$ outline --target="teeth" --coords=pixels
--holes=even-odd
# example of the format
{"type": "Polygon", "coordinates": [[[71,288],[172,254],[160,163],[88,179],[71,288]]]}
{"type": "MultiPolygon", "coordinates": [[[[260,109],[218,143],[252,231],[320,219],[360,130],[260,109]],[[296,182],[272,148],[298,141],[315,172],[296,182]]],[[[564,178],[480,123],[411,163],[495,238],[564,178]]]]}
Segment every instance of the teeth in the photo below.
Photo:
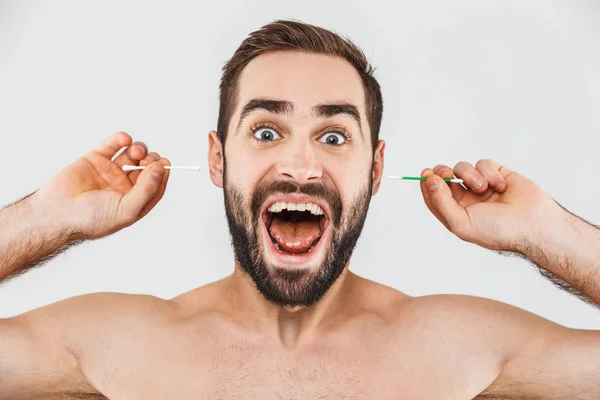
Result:
{"type": "Polygon", "coordinates": [[[271,205],[268,209],[268,211],[274,213],[278,213],[283,210],[296,211],[308,211],[315,215],[323,215],[324,213],[321,207],[316,204],[312,203],[294,203],[278,202],[271,205]]]}

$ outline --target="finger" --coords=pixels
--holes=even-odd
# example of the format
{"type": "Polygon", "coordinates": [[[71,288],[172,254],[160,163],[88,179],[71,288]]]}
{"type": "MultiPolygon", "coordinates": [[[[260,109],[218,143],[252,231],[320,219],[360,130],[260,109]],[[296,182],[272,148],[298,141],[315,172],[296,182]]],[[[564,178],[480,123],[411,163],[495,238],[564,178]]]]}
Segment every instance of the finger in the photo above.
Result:
{"type": "MultiPolygon", "coordinates": [[[[435,207],[431,198],[430,192],[426,185],[426,181],[421,181],[420,184],[421,191],[426,205],[430,211],[446,228],[450,230],[450,228],[447,222],[440,213],[435,207]]],[[[432,175],[434,175],[434,170],[427,168],[422,171],[421,176],[427,178],[432,175]]]]}
{"type": "MultiPolygon", "coordinates": [[[[454,178],[454,173],[453,169],[447,166],[443,165],[437,165],[433,170],[435,174],[443,178],[454,178]]],[[[467,191],[461,184],[457,183],[447,183],[450,189],[455,200],[459,201],[466,192],[467,191]]]]}
{"type": "Polygon", "coordinates": [[[479,160],[476,165],[476,169],[480,172],[494,190],[498,192],[502,192],[506,190],[507,184],[500,171],[502,167],[500,164],[492,160],[486,160],[479,160]]]}
{"type": "Polygon", "coordinates": [[[488,189],[488,184],[486,180],[480,172],[474,167],[470,163],[462,161],[456,164],[454,168],[454,173],[458,178],[463,179],[464,183],[468,188],[477,193],[483,193],[488,189]]]}
{"type": "Polygon", "coordinates": [[[159,154],[155,152],[150,152],[152,153],[148,153],[144,159],[140,161],[139,165],[144,166],[149,165],[153,162],[158,162],[161,158],[159,154]]]}
{"type": "MultiPolygon", "coordinates": [[[[152,162],[156,162],[160,160],[161,158],[159,154],[155,152],[150,152],[152,153],[147,154],[145,158],[139,162],[140,167],[141,166],[146,166],[152,163],[152,162]]],[[[128,173],[128,176],[132,184],[135,184],[142,170],[133,170],[128,173]]]]}
{"type": "Polygon", "coordinates": [[[152,163],[149,167],[144,169],[137,180],[136,184],[121,199],[117,213],[119,218],[127,224],[131,224],[139,219],[139,215],[145,207],[157,193],[162,183],[165,170],[161,163],[152,163]]]}
{"type": "Polygon", "coordinates": [[[118,132],[109,137],[103,142],[94,149],[93,152],[110,159],[123,147],[131,145],[132,141],[132,137],[124,132],[118,132]]]}
{"type": "Polygon", "coordinates": [[[460,237],[467,229],[470,225],[470,220],[465,208],[459,205],[457,201],[453,197],[451,191],[445,181],[435,174],[431,174],[425,182],[434,209],[438,211],[442,218],[447,222],[447,226],[450,231],[456,234],[460,237]]]}
{"type": "Polygon", "coordinates": [[[153,162],[158,162],[161,158],[161,156],[156,152],[152,152],[148,154],[146,158],[147,158],[149,164],[153,162]]]}
{"type": "MultiPolygon", "coordinates": [[[[170,174],[170,170],[166,170],[163,176],[157,192],[154,196],[144,207],[142,211],[138,217],[138,220],[142,218],[150,212],[162,198],[166,190],[168,181],[170,174]]],[[[169,159],[162,158],[159,162],[164,166],[168,166],[171,165],[169,159]]]]}
{"type": "Polygon", "coordinates": [[[120,169],[125,165],[138,165],[139,161],[145,158],[148,151],[146,144],[142,142],[135,142],[130,146],[122,153],[116,157],[113,161],[120,169]]]}

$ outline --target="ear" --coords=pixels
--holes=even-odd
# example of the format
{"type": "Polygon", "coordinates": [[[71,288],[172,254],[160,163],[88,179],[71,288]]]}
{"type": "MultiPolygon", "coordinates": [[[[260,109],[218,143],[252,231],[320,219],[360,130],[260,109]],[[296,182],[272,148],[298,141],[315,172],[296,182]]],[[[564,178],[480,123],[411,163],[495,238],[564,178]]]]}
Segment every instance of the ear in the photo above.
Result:
{"type": "Polygon", "coordinates": [[[218,187],[223,188],[223,159],[224,161],[223,147],[220,138],[215,130],[209,132],[208,139],[208,161],[211,179],[214,184],[218,187]]]}
{"type": "Polygon", "coordinates": [[[385,141],[379,140],[374,154],[372,170],[373,183],[372,192],[372,197],[378,192],[381,182],[383,172],[384,164],[385,141]]]}

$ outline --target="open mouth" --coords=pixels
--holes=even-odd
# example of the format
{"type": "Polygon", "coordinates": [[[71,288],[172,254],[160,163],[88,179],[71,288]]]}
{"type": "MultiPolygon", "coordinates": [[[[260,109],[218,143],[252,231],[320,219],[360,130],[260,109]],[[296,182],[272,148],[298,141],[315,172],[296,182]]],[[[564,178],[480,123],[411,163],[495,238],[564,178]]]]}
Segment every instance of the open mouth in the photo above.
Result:
{"type": "Polygon", "coordinates": [[[311,202],[301,202],[295,203],[279,201],[271,204],[264,212],[263,217],[267,233],[275,249],[280,253],[286,255],[295,256],[305,255],[313,251],[317,246],[323,236],[328,225],[329,219],[321,206],[311,202]]]}

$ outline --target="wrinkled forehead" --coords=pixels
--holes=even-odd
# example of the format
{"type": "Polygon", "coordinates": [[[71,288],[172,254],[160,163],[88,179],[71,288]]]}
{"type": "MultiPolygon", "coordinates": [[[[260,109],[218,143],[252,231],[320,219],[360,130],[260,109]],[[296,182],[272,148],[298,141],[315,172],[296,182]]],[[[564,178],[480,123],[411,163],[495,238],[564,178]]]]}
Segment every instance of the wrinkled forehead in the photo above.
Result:
{"type": "MultiPolygon", "coordinates": [[[[357,107],[364,125],[366,120],[365,107],[365,93],[361,79],[358,73],[350,63],[341,58],[326,55],[287,51],[265,53],[253,59],[244,69],[238,83],[238,96],[236,108],[232,119],[237,125],[242,107],[252,99],[273,99],[290,101],[294,107],[292,115],[309,115],[313,107],[318,104],[329,104],[348,103],[357,107]]],[[[363,130],[368,129],[367,125],[363,126],[363,130]]]]}

